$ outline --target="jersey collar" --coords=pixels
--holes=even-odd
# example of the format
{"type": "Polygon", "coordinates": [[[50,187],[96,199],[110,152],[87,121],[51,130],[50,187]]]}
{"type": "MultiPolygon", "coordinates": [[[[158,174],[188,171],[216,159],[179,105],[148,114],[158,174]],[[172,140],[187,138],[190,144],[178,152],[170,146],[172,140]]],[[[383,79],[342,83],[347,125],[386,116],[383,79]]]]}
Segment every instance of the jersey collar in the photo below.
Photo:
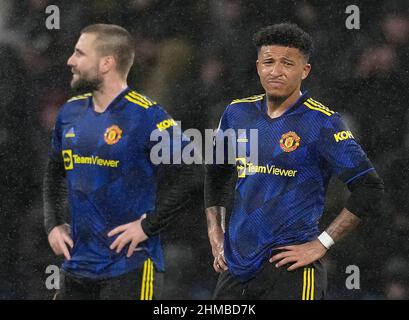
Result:
{"type": "MultiPolygon", "coordinates": [[[[305,90],[301,92],[301,96],[297,99],[295,103],[292,105],[279,117],[277,119],[294,112],[298,109],[298,107],[302,105],[310,96],[307,90],[305,90]]],[[[269,119],[273,120],[275,119],[270,118],[267,113],[267,95],[265,95],[262,101],[261,100],[262,104],[261,106],[262,110],[261,110],[269,119]]]]}
{"type": "Polygon", "coordinates": [[[120,102],[122,99],[131,89],[127,86],[126,88],[113,99],[104,112],[100,113],[95,111],[93,105],[93,101],[92,96],[89,97],[88,102],[88,107],[96,114],[103,114],[107,112],[107,111],[116,107],[120,104],[120,102]]]}

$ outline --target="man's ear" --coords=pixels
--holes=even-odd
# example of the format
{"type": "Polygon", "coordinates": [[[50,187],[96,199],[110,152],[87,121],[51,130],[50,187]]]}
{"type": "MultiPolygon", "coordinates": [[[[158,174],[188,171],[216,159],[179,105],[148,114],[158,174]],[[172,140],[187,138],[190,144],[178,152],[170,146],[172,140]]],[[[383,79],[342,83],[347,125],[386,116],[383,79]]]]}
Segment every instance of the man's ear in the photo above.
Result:
{"type": "Polygon", "coordinates": [[[311,70],[311,64],[307,63],[308,64],[305,64],[303,69],[302,76],[302,80],[306,79],[308,76],[311,70]]]}
{"type": "Polygon", "coordinates": [[[257,58],[256,63],[256,67],[258,75],[260,76],[259,67],[259,61],[257,58]]]}
{"type": "Polygon", "coordinates": [[[102,58],[100,62],[100,69],[102,73],[106,73],[111,70],[111,69],[115,67],[116,62],[114,57],[112,56],[106,56],[102,58]]]}

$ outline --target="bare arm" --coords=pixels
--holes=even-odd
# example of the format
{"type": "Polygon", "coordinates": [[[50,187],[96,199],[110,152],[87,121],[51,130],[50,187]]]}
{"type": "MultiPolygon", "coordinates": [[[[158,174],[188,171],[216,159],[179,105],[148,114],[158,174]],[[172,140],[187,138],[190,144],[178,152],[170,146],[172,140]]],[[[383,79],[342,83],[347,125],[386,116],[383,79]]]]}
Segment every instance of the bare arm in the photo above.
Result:
{"type": "Polygon", "coordinates": [[[357,227],[361,220],[361,219],[349,211],[348,209],[344,208],[336,218],[332,222],[325,231],[331,236],[335,243],[342,238],[348,233],[357,227]]]}
{"type": "Polygon", "coordinates": [[[214,259],[213,266],[216,272],[220,272],[223,270],[227,270],[227,265],[224,256],[224,240],[225,224],[226,208],[219,206],[214,206],[206,209],[206,214],[209,240],[210,242],[214,259]]]}
{"type": "MultiPolygon", "coordinates": [[[[277,262],[275,266],[280,267],[287,264],[292,264],[286,269],[289,271],[305,266],[323,257],[328,250],[317,238],[315,240],[298,245],[290,245],[277,248],[279,250],[285,250],[273,256],[270,260],[271,263],[277,262]]],[[[361,219],[345,208],[344,208],[336,218],[330,224],[326,231],[335,242],[339,240],[352,230],[357,227],[361,219]]]]}
{"type": "Polygon", "coordinates": [[[210,165],[206,165],[205,185],[204,186],[206,213],[209,240],[211,245],[213,257],[214,257],[213,266],[216,272],[220,272],[227,269],[227,265],[224,256],[224,237],[226,216],[227,208],[230,207],[233,200],[234,187],[237,177],[235,166],[229,165],[224,166],[210,165]]]}
{"type": "Polygon", "coordinates": [[[207,208],[206,211],[207,224],[208,228],[208,232],[209,234],[217,230],[221,229],[224,234],[225,230],[225,221],[226,209],[225,207],[217,206],[212,206],[214,207],[207,208]]]}
{"type": "MultiPolygon", "coordinates": [[[[348,186],[351,192],[351,194],[344,208],[339,214],[331,223],[326,230],[330,237],[336,242],[342,238],[352,230],[356,228],[361,221],[368,218],[377,211],[384,191],[384,184],[375,171],[372,171],[359,178],[348,186]]],[[[287,269],[290,271],[309,264],[319,259],[325,255],[328,249],[317,239],[309,242],[298,245],[291,245],[278,248],[284,251],[274,255],[269,261],[276,264],[276,268],[288,264],[292,265],[287,269]]]]}

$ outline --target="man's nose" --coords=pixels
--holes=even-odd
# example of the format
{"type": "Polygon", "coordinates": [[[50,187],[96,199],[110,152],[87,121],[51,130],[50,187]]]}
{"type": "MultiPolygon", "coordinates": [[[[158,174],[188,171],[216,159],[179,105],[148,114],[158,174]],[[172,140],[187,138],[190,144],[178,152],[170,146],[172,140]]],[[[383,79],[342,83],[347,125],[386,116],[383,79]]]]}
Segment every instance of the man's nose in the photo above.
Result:
{"type": "Polygon", "coordinates": [[[67,61],[67,65],[71,67],[74,65],[74,59],[72,54],[68,59],[67,61]]]}
{"type": "Polygon", "coordinates": [[[280,76],[281,74],[282,76],[282,70],[283,72],[282,66],[281,68],[280,64],[276,63],[271,69],[270,71],[270,75],[276,77],[280,76]]]}

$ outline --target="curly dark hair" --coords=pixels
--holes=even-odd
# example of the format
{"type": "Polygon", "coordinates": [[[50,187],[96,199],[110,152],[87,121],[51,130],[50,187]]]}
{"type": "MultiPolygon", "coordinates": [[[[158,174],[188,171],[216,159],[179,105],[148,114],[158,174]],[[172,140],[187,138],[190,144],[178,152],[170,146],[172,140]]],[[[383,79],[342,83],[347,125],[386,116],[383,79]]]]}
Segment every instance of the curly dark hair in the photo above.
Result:
{"type": "Polygon", "coordinates": [[[253,37],[253,41],[259,52],[262,46],[275,45],[279,45],[286,46],[299,49],[306,59],[308,60],[313,50],[313,42],[311,36],[295,24],[289,23],[279,23],[281,24],[276,24],[265,27],[256,32],[253,37]]]}

